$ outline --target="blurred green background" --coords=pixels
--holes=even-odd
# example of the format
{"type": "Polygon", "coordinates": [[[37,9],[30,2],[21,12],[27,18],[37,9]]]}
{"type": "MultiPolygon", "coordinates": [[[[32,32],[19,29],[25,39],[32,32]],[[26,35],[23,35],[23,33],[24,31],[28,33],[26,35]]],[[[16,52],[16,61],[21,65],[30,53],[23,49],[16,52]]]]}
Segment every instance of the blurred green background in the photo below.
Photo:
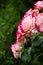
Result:
{"type": "MultiPolygon", "coordinates": [[[[17,60],[17,59],[16,59],[13,57],[13,54],[10,48],[11,44],[13,44],[16,41],[16,30],[17,30],[17,27],[20,21],[20,20],[28,9],[33,8],[33,5],[37,0],[0,0],[0,65],[17,65],[18,64],[18,65],[43,65],[43,44],[41,45],[41,49],[40,49],[40,44],[39,47],[35,47],[35,49],[33,49],[34,52],[32,52],[32,56],[29,55],[28,61],[26,61],[27,60],[27,57],[28,55],[25,56],[25,53],[23,58],[23,60],[20,59],[17,60]],[[35,58],[37,59],[36,56],[38,57],[37,55],[39,54],[40,57],[41,57],[41,59],[39,59],[39,61],[36,60],[34,61],[35,58]],[[37,53],[39,53],[37,54],[37,53]],[[40,50],[41,50],[41,51],[40,50]],[[34,57],[34,58],[33,58],[34,57]],[[26,59],[26,60],[25,59],[26,59]]],[[[30,45],[32,47],[32,46],[30,45]]]]}

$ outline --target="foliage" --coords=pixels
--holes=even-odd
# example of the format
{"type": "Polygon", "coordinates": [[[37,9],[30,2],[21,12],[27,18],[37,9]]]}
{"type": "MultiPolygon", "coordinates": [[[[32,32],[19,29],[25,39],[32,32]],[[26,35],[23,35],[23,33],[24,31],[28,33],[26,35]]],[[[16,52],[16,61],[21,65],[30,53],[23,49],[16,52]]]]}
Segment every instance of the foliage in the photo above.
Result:
{"type": "Polygon", "coordinates": [[[33,7],[33,5],[35,1],[31,0],[16,0],[18,1],[14,0],[0,0],[0,65],[14,65],[18,64],[19,65],[30,65],[28,64],[33,65],[43,65],[43,34],[39,36],[39,35],[36,36],[33,42],[31,42],[28,40],[27,39],[27,43],[24,47],[25,52],[24,50],[21,58],[22,59],[18,59],[18,60],[14,58],[10,48],[11,44],[15,42],[16,38],[16,34],[15,36],[16,33],[15,33],[17,29],[18,24],[20,20],[24,14],[29,8],[33,7]]]}

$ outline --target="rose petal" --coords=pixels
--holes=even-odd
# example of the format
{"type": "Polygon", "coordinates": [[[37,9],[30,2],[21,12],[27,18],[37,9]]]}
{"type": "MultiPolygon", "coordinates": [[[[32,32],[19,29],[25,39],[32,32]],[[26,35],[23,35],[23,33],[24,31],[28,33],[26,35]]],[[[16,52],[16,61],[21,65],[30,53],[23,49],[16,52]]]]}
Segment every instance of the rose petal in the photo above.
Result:
{"type": "Polygon", "coordinates": [[[43,13],[40,13],[36,18],[36,22],[35,22],[37,30],[41,32],[43,32],[43,13]]]}
{"type": "Polygon", "coordinates": [[[34,5],[35,10],[36,9],[39,9],[39,11],[42,7],[43,9],[43,1],[37,1],[34,5]]]}

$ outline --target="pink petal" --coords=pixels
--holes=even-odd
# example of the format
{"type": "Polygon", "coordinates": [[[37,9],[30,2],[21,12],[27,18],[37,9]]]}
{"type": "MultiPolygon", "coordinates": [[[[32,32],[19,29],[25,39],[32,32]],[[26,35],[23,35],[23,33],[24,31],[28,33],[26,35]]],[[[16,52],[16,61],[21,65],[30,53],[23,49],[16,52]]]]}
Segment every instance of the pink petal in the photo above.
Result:
{"type": "Polygon", "coordinates": [[[23,31],[24,32],[25,32],[29,30],[30,30],[30,29],[32,25],[32,20],[30,16],[27,17],[23,19],[25,20],[22,20],[21,27],[23,31]]]}
{"type": "Polygon", "coordinates": [[[43,32],[43,13],[40,13],[36,18],[36,23],[35,21],[36,27],[38,30],[38,31],[43,32]]]}
{"type": "Polygon", "coordinates": [[[38,1],[34,4],[34,8],[41,10],[39,9],[43,8],[43,1],[38,1]]]}
{"type": "Polygon", "coordinates": [[[40,32],[43,32],[43,24],[41,24],[40,27],[40,32]]]}
{"type": "Polygon", "coordinates": [[[13,53],[13,54],[16,59],[21,57],[21,53],[20,48],[21,48],[18,43],[17,41],[15,44],[12,44],[11,49],[13,53]]]}

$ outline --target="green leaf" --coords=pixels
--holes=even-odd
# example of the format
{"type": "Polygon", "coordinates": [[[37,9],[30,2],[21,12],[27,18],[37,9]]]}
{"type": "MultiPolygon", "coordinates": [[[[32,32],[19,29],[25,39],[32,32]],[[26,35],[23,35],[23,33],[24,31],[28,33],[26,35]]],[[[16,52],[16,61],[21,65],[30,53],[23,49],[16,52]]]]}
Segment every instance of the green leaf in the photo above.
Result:
{"type": "Polygon", "coordinates": [[[39,46],[43,41],[43,36],[36,36],[32,43],[32,46],[39,46]]]}
{"type": "Polygon", "coordinates": [[[26,53],[23,54],[21,59],[23,60],[21,61],[27,62],[25,61],[30,62],[31,60],[31,55],[30,55],[26,53]]]}
{"type": "Polygon", "coordinates": [[[40,62],[38,61],[34,61],[33,60],[32,65],[40,65],[40,62]]]}

